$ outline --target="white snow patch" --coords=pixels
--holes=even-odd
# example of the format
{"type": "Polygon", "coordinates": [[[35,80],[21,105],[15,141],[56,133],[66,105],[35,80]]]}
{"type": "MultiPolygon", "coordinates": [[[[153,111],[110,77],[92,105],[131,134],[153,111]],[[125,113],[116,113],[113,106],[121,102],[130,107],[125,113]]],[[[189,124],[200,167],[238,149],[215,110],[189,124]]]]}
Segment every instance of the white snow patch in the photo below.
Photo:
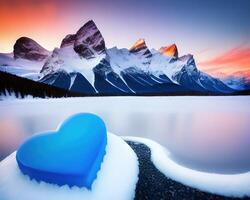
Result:
{"type": "Polygon", "coordinates": [[[20,58],[16,59],[13,58],[13,54],[6,54],[0,53],[0,71],[7,72],[11,74],[12,74],[23,77],[33,80],[37,80],[41,77],[39,75],[41,70],[44,63],[44,61],[32,61],[20,58]]]}
{"type": "Polygon", "coordinates": [[[82,58],[76,53],[71,44],[71,46],[64,47],[60,49],[58,49],[54,56],[53,56],[48,58],[50,59],[48,64],[49,70],[45,72],[45,75],[50,72],[50,70],[57,71],[58,69],[62,69],[69,73],[72,72],[78,72],[82,74],[93,86],[94,84],[94,75],[93,68],[98,64],[99,64],[102,59],[105,58],[105,54],[101,54],[95,57],[96,58],[88,59],[82,58]]]}
{"type": "Polygon", "coordinates": [[[126,92],[126,91],[121,88],[120,88],[106,78],[105,80],[114,87],[121,91],[126,92]]]}
{"type": "Polygon", "coordinates": [[[151,73],[159,77],[159,75],[165,74],[171,81],[177,84],[179,83],[174,79],[173,80],[174,75],[180,71],[186,63],[180,60],[176,60],[176,61],[171,63],[171,57],[169,57],[158,52],[154,54],[153,54],[149,68],[151,73]]]}
{"type": "Polygon", "coordinates": [[[98,200],[109,199],[130,200],[134,198],[136,185],[139,171],[137,157],[133,150],[129,147],[130,146],[119,137],[112,134],[108,133],[108,143],[106,149],[106,154],[103,162],[95,180],[92,186],[92,191],[85,188],[62,186],[60,187],[56,185],[43,182],[38,183],[36,180],[30,180],[28,176],[22,174],[17,165],[15,157],[16,151],[0,163],[0,194],[1,200],[54,200],[98,200]]]}
{"type": "Polygon", "coordinates": [[[72,86],[73,85],[77,75],[75,74],[71,76],[71,80],[69,88],[70,90],[72,86]]]}
{"type": "Polygon", "coordinates": [[[170,152],[165,148],[159,144],[151,140],[143,138],[126,136],[128,137],[122,137],[127,140],[136,142],[143,143],[148,146],[151,150],[151,160],[158,169],[164,174],[168,177],[176,181],[188,186],[199,189],[199,190],[230,197],[239,197],[250,196],[250,171],[245,173],[233,174],[224,174],[210,173],[198,171],[185,167],[179,164],[172,160],[170,156],[170,152]]]}
{"type": "Polygon", "coordinates": [[[5,89],[5,95],[2,91],[2,93],[0,93],[0,101],[4,100],[5,101],[13,101],[19,99],[17,100],[22,100],[26,99],[24,100],[33,99],[41,99],[38,97],[34,97],[31,95],[25,95],[23,96],[19,93],[15,94],[15,92],[9,92],[9,91],[5,89]]]}
{"type": "Polygon", "coordinates": [[[159,77],[159,75],[165,74],[170,80],[177,84],[179,83],[177,81],[173,79],[173,76],[183,68],[183,66],[187,64],[187,61],[177,60],[174,62],[170,62],[172,58],[162,54],[155,50],[151,50],[152,54],[152,58],[147,58],[143,56],[139,56],[132,53],[130,53],[128,49],[118,49],[117,47],[113,47],[113,48],[107,50],[107,53],[109,57],[112,68],[118,75],[122,71],[130,67],[134,67],[145,72],[149,72],[157,77],[159,77]]]}
{"type": "Polygon", "coordinates": [[[139,69],[144,71],[148,71],[148,65],[150,64],[144,64],[146,63],[150,60],[149,59],[142,56],[139,56],[132,53],[130,53],[128,49],[118,49],[117,47],[113,47],[113,48],[107,50],[107,54],[108,54],[110,60],[110,64],[113,70],[118,74],[120,74],[121,71],[130,67],[135,67],[139,69]]]}
{"type": "Polygon", "coordinates": [[[231,88],[235,89],[236,90],[243,90],[248,89],[248,84],[250,87],[250,79],[247,78],[247,75],[246,77],[244,76],[238,76],[230,75],[232,76],[227,76],[221,79],[222,82],[231,88]]]}

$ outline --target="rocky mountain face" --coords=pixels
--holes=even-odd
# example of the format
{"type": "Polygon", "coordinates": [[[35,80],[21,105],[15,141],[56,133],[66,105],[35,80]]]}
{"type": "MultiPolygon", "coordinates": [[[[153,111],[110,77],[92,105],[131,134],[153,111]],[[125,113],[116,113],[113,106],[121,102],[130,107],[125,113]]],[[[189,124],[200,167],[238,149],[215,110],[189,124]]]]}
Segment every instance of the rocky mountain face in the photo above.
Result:
{"type": "Polygon", "coordinates": [[[33,40],[27,37],[20,37],[16,42],[14,46],[14,58],[16,59],[20,58],[30,60],[40,61],[43,60],[48,57],[49,53],[49,52],[33,40]]]}
{"type": "Polygon", "coordinates": [[[50,53],[44,49],[34,41],[30,39],[23,39],[15,44],[14,53],[15,58],[21,57],[25,59],[33,59],[35,60],[44,59],[44,63],[38,77],[42,77],[37,81],[75,92],[91,95],[96,94],[109,95],[150,94],[155,95],[180,94],[226,94],[234,92],[231,88],[227,87],[222,81],[200,71],[197,67],[193,56],[189,54],[183,56],[179,56],[177,46],[173,44],[169,46],[163,47],[158,51],[157,50],[148,48],[144,39],[140,39],[129,49],[119,49],[115,47],[108,49],[106,48],[104,38],[94,22],[91,20],[85,24],[74,34],[69,34],[62,40],[60,48],[56,48],[50,53]]]}
{"type": "Polygon", "coordinates": [[[78,30],[75,37],[74,46],[74,50],[82,57],[88,59],[95,57],[95,55],[99,55],[105,52],[105,48],[106,50],[104,39],[102,35],[95,24],[92,20],[90,20],[82,27],[78,30]]]}
{"type": "Polygon", "coordinates": [[[61,63],[62,65],[63,61],[59,56],[60,50],[59,48],[55,48],[51,54],[46,60],[40,72],[45,75],[48,74],[55,72],[59,69],[61,68],[61,63]]]}
{"type": "Polygon", "coordinates": [[[227,76],[223,77],[222,80],[225,84],[236,90],[250,90],[250,80],[249,75],[244,76],[244,73],[240,75],[235,75],[227,76]]]}
{"type": "Polygon", "coordinates": [[[144,39],[141,39],[137,40],[135,44],[131,47],[129,51],[132,53],[133,53],[140,56],[146,56],[144,57],[148,58],[152,57],[152,54],[148,48],[146,44],[144,39]]]}
{"type": "Polygon", "coordinates": [[[172,45],[164,47],[162,47],[159,49],[159,53],[160,52],[165,55],[168,56],[172,56],[178,58],[178,50],[176,44],[172,44],[172,45]]]}
{"type": "Polygon", "coordinates": [[[60,48],[55,48],[50,57],[46,61],[41,71],[44,75],[55,72],[60,69],[61,70],[67,68],[69,69],[65,71],[72,71],[76,67],[71,65],[78,65],[76,64],[82,65],[81,68],[84,68],[84,61],[81,62],[81,60],[90,60],[100,55],[105,55],[106,49],[104,40],[99,30],[95,24],[91,19],[77,31],[76,34],[69,34],[62,40],[60,48]],[[77,63],[73,62],[76,61],[77,63]]]}
{"type": "Polygon", "coordinates": [[[94,22],[90,20],[83,26],[78,30],[76,34],[70,34],[68,35],[62,40],[60,48],[68,47],[69,46],[73,46],[74,49],[76,53],[83,58],[88,59],[95,57],[95,56],[100,54],[105,53],[106,48],[104,39],[101,33],[94,22]]]}
{"type": "Polygon", "coordinates": [[[76,39],[76,34],[68,34],[62,41],[60,47],[61,48],[69,46],[74,45],[74,43],[76,39]]]}

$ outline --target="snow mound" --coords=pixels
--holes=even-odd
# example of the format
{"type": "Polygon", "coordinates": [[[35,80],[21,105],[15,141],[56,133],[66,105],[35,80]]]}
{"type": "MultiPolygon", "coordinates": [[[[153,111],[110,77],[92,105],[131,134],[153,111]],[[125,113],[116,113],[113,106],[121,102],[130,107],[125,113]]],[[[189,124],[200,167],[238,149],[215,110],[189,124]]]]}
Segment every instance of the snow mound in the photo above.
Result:
{"type": "Polygon", "coordinates": [[[215,194],[231,197],[239,197],[250,196],[250,171],[245,173],[233,174],[222,174],[210,173],[198,171],[182,166],[171,159],[169,151],[165,148],[159,144],[151,140],[137,137],[123,137],[124,139],[135,142],[139,142],[144,144],[148,146],[151,150],[151,160],[158,169],[166,176],[176,181],[188,186],[199,189],[199,190],[204,191],[215,194]]]}
{"type": "Polygon", "coordinates": [[[119,137],[112,134],[108,133],[108,141],[106,149],[106,154],[100,170],[97,175],[97,179],[93,183],[91,191],[85,188],[63,186],[59,187],[59,186],[42,182],[39,183],[34,180],[30,180],[28,176],[23,175],[18,168],[15,157],[16,151],[0,163],[0,194],[1,200],[44,200],[69,200],[91,200],[114,199],[125,200],[134,198],[135,194],[136,185],[138,178],[139,171],[137,157],[133,150],[119,137]]]}

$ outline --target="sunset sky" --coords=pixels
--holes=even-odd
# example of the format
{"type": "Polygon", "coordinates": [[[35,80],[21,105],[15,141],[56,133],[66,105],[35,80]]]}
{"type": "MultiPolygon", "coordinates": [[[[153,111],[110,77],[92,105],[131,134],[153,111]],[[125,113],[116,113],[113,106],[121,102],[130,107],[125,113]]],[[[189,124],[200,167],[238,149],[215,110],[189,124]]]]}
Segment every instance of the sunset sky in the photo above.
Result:
{"type": "Polygon", "coordinates": [[[60,46],[61,41],[68,33],[74,33],[86,22],[90,19],[93,19],[104,36],[107,48],[115,46],[128,48],[132,46],[135,41],[140,38],[144,38],[149,48],[159,48],[176,42],[179,51],[179,55],[190,53],[194,55],[199,68],[211,74],[218,76],[235,73],[241,71],[245,73],[250,72],[250,0],[211,0],[207,1],[195,0],[190,1],[156,0],[56,0],[0,0],[0,52],[11,52],[16,39],[22,36],[27,36],[35,40],[44,47],[51,51],[55,47],[60,46]]]}

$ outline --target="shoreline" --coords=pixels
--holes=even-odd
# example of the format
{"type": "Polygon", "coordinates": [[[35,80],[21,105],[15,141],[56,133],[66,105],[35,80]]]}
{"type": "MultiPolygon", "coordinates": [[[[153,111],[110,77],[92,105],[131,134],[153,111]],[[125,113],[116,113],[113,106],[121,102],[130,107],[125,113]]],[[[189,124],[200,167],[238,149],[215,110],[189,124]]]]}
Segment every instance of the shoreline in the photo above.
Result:
{"type": "Polygon", "coordinates": [[[214,200],[230,200],[243,199],[245,200],[250,199],[249,197],[240,198],[226,197],[201,191],[197,189],[184,185],[171,179],[167,177],[157,169],[151,160],[151,151],[149,147],[145,144],[131,141],[125,140],[129,145],[135,152],[138,158],[139,164],[139,179],[137,183],[135,200],[150,199],[150,200],[159,199],[191,199],[214,200]]]}

